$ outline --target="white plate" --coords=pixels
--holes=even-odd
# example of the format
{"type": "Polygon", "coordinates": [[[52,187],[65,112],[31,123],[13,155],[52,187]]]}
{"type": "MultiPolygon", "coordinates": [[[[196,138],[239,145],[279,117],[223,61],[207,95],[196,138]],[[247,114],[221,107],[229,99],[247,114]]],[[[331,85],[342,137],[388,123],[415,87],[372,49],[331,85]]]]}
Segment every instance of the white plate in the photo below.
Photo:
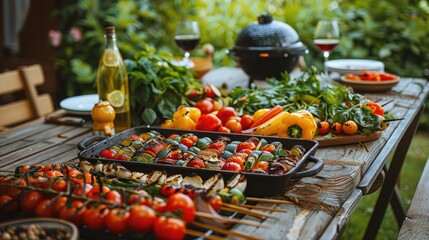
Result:
{"type": "Polygon", "coordinates": [[[370,92],[381,92],[386,91],[397,85],[400,80],[400,79],[399,75],[395,80],[372,81],[362,80],[351,80],[344,77],[346,76],[342,76],[340,80],[342,83],[353,88],[355,91],[370,92]]]}
{"type": "Polygon", "coordinates": [[[326,62],[326,66],[330,72],[337,72],[341,74],[347,74],[351,73],[352,74],[359,73],[363,71],[369,71],[384,72],[384,63],[380,62],[380,61],[361,59],[338,59],[334,60],[330,60],[326,62]]]}
{"type": "Polygon", "coordinates": [[[60,102],[60,107],[64,109],[68,112],[73,114],[86,115],[90,115],[91,111],[95,104],[99,102],[99,99],[98,94],[91,94],[87,95],[84,95],[72,97],[65,99],[60,102]]]}

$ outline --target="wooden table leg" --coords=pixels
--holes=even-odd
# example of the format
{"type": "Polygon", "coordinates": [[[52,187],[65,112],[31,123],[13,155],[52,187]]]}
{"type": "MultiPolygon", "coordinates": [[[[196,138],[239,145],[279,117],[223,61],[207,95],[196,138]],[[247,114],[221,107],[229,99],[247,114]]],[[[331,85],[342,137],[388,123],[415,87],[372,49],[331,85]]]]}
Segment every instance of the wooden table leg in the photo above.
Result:
{"type": "MultiPolygon", "coordinates": [[[[370,221],[368,225],[363,239],[370,240],[375,238],[378,232],[386,210],[388,205],[390,201],[396,185],[396,181],[399,175],[406,156],[413,137],[417,128],[419,121],[421,115],[423,111],[423,106],[416,116],[412,121],[409,127],[406,131],[399,143],[395,152],[393,156],[392,162],[388,170],[386,166],[383,167],[387,170],[386,173],[386,178],[375,206],[370,221]]],[[[399,213],[401,210],[399,207],[394,210],[399,212],[394,216],[399,217],[403,216],[402,219],[397,219],[398,224],[403,222],[405,215],[405,211],[402,206],[403,213],[399,213]]],[[[399,195],[395,193],[393,201],[394,205],[392,205],[397,207],[399,195]]]]}

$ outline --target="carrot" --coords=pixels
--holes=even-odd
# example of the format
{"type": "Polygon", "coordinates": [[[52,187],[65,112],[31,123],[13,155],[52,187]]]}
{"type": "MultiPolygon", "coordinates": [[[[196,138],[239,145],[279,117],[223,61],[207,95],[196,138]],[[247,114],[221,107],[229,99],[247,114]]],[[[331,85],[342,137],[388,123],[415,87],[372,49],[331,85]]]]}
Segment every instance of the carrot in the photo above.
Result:
{"type": "Polygon", "coordinates": [[[270,119],[283,111],[283,110],[282,106],[278,105],[276,105],[268,111],[257,120],[249,127],[252,128],[253,128],[258,126],[262,124],[270,119]]]}

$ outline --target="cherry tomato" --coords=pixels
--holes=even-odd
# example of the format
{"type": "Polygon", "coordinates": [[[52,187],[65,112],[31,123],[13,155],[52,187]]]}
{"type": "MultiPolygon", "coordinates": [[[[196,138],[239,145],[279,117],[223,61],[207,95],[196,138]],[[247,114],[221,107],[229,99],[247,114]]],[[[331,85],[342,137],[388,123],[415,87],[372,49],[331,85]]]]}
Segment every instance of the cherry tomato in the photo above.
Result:
{"type": "Polygon", "coordinates": [[[59,192],[65,192],[67,189],[67,181],[63,179],[54,179],[52,183],[52,189],[59,192]]]}
{"type": "Polygon", "coordinates": [[[82,221],[83,221],[82,217],[84,212],[86,211],[86,207],[84,206],[82,201],[78,200],[73,200],[71,206],[69,207],[68,208],[67,204],[60,210],[59,214],[59,218],[69,221],[73,222],[75,225],[80,226],[82,225],[82,221]]]}
{"type": "Polygon", "coordinates": [[[274,151],[276,148],[276,146],[272,144],[268,144],[263,146],[258,150],[265,151],[270,152],[270,153],[274,151]]]}
{"type": "Polygon", "coordinates": [[[167,201],[166,211],[169,212],[178,212],[179,216],[183,220],[188,224],[194,221],[195,217],[195,206],[193,200],[188,196],[182,193],[177,193],[170,196],[167,201]]]}
{"type": "Polygon", "coordinates": [[[15,200],[11,197],[7,195],[1,195],[0,198],[0,214],[8,214],[12,213],[16,211],[18,206],[17,205],[16,200],[15,200]]]}
{"type": "Polygon", "coordinates": [[[136,231],[145,233],[146,232],[151,232],[153,228],[154,223],[156,219],[156,215],[154,210],[151,208],[147,206],[143,205],[133,205],[130,210],[130,214],[128,220],[128,224],[131,229],[136,231]]]}
{"type": "Polygon", "coordinates": [[[243,129],[242,125],[239,120],[233,119],[228,120],[225,124],[225,127],[231,130],[231,132],[236,133],[241,133],[241,132],[243,129]]]}
{"type": "Polygon", "coordinates": [[[226,124],[226,123],[230,117],[237,116],[237,114],[234,108],[232,107],[223,107],[225,108],[221,108],[216,115],[222,122],[222,124],[226,124]]]}
{"type": "Polygon", "coordinates": [[[241,150],[246,149],[255,150],[256,148],[256,144],[252,141],[248,140],[250,141],[246,141],[242,142],[239,144],[238,145],[236,149],[236,152],[240,152],[241,150]]]}
{"type": "Polygon", "coordinates": [[[123,203],[122,202],[122,197],[120,193],[118,191],[114,190],[109,190],[111,191],[107,192],[106,196],[106,200],[109,202],[119,204],[123,203]]]}
{"type": "Polygon", "coordinates": [[[198,137],[195,135],[191,133],[187,133],[185,138],[190,139],[194,144],[198,141],[198,137]]]}
{"type": "Polygon", "coordinates": [[[214,115],[212,114],[203,114],[198,120],[196,124],[196,129],[199,130],[210,131],[214,131],[218,129],[222,126],[222,123],[220,119],[214,115]]]}
{"type": "Polygon", "coordinates": [[[108,215],[110,211],[106,204],[99,204],[88,209],[84,212],[82,217],[83,221],[83,224],[86,225],[89,230],[100,231],[100,230],[104,230],[106,225],[105,220],[108,215]]]}
{"type": "Polygon", "coordinates": [[[205,164],[204,163],[201,159],[196,158],[191,160],[190,160],[187,165],[187,167],[203,168],[205,168],[205,164]]]}
{"type": "Polygon", "coordinates": [[[94,186],[88,183],[84,184],[82,184],[84,183],[80,184],[73,190],[73,194],[79,196],[85,196],[93,187],[94,186]]]}
{"type": "Polygon", "coordinates": [[[219,212],[222,206],[222,199],[219,195],[215,194],[213,194],[208,197],[209,198],[209,202],[212,208],[217,212],[219,212]]]}
{"type": "Polygon", "coordinates": [[[35,209],[35,215],[38,217],[51,217],[55,216],[54,207],[54,201],[53,203],[51,199],[44,199],[38,204],[37,205],[35,209]]]}
{"type": "Polygon", "coordinates": [[[89,191],[86,195],[86,197],[97,200],[99,199],[101,194],[103,194],[103,198],[109,191],[110,193],[110,188],[109,188],[106,186],[101,187],[100,185],[96,186],[95,186],[91,189],[89,191]],[[100,189],[102,189],[101,193],[100,190],[100,189]]]}
{"type": "MultiPolygon", "coordinates": [[[[127,202],[128,205],[135,205],[133,204],[142,205],[151,206],[152,204],[152,198],[146,191],[142,190],[139,190],[135,193],[131,194],[127,202]]],[[[161,189],[161,195],[162,193],[162,187],[161,189]]]]}
{"type": "Polygon", "coordinates": [[[342,132],[342,124],[337,122],[336,122],[332,124],[331,127],[331,131],[335,134],[341,134],[342,132]]]}
{"type": "Polygon", "coordinates": [[[102,158],[111,159],[115,159],[117,157],[117,153],[114,150],[110,149],[105,149],[100,152],[100,157],[102,158]]]}
{"type": "Polygon", "coordinates": [[[254,169],[260,169],[266,172],[268,172],[269,163],[265,161],[261,161],[257,163],[254,167],[254,169]]]}
{"type": "Polygon", "coordinates": [[[218,132],[231,133],[231,130],[223,126],[222,126],[216,130],[218,132]]]}
{"type": "Polygon", "coordinates": [[[195,105],[196,108],[200,109],[202,115],[203,114],[207,114],[212,112],[214,108],[213,101],[213,100],[208,98],[204,98],[204,99],[199,100],[195,105]]]}
{"type": "Polygon", "coordinates": [[[180,140],[180,144],[181,143],[188,147],[189,148],[194,145],[194,143],[191,139],[187,138],[183,138],[180,140]]]}
{"type": "Polygon", "coordinates": [[[121,208],[115,208],[110,211],[105,220],[106,226],[109,231],[115,234],[121,234],[125,233],[128,229],[128,220],[130,215],[129,211],[126,210],[121,208]]]}
{"type": "Polygon", "coordinates": [[[171,184],[165,184],[161,187],[160,191],[161,195],[166,196],[164,197],[169,197],[174,194],[176,193],[176,186],[171,184]]]}
{"type": "Polygon", "coordinates": [[[42,193],[38,191],[30,191],[26,193],[25,194],[20,200],[20,203],[21,209],[25,211],[26,213],[30,213],[31,214],[35,212],[35,209],[38,204],[44,199],[44,197],[42,193]]]}
{"type": "Polygon", "coordinates": [[[325,121],[322,121],[317,123],[318,131],[318,132],[320,135],[324,135],[328,134],[331,130],[331,126],[330,126],[329,122],[325,121]]]}
{"type": "Polygon", "coordinates": [[[157,239],[165,240],[167,239],[172,240],[176,240],[183,239],[185,235],[186,228],[185,224],[182,220],[175,218],[168,218],[164,216],[161,216],[155,220],[154,225],[154,232],[157,239]]]}
{"type": "Polygon", "coordinates": [[[243,158],[239,156],[230,156],[232,157],[228,157],[225,162],[226,163],[232,162],[236,163],[240,165],[241,171],[244,169],[244,164],[245,158],[243,158]]]}
{"type": "Polygon", "coordinates": [[[358,129],[358,125],[354,121],[350,120],[348,121],[347,121],[343,124],[342,129],[343,132],[348,135],[352,135],[357,133],[358,129]]]}
{"type": "Polygon", "coordinates": [[[67,197],[65,196],[61,196],[57,198],[56,197],[54,204],[53,203],[53,208],[54,216],[58,216],[61,209],[66,205],[67,201],[67,197]]]}
{"type": "Polygon", "coordinates": [[[166,202],[164,201],[165,200],[157,197],[154,197],[153,199],[153,203],[151,207],[152,207],[155,212],[160,213],[164,213],[166,208],[166,202]]]}
{"type": "Polygon", "coordinates": [[[228,162],[223,165],[222,170],[237,172],[242,172],[242,168],[241,167],[238,163],[234,162],[228,162]]]}
{"type": "Polygon", "coordinates": [[[253,117],[250,115],[243,115],[240,120],[240,122],[242,126],[243,129],[249,129],[250,127],[253,123],[253,117]]]}
{"type": "Polygon", "coordinates": [[[203,87],[203,93],[204,93],[206,97],[213,98],[219,96],[221,96],[221,94],[219,90],[216,86],[210,84],[208,85],[203,87]]]}

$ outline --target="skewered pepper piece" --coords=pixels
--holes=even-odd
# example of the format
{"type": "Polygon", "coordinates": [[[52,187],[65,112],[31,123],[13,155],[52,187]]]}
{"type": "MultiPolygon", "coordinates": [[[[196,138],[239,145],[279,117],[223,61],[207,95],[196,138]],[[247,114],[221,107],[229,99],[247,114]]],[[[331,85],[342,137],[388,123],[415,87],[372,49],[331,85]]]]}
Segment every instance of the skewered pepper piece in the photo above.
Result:
{"type": "Polygon", "coordinates": [[[317,129],[317,125],[315,120],[313,116],[309,111],[305,110],[301,110],[287,115],[281,120],[283,124],[279,130],[278,136],[282,137],[301,138],[310,140],[314,138],[317,129]]]}

